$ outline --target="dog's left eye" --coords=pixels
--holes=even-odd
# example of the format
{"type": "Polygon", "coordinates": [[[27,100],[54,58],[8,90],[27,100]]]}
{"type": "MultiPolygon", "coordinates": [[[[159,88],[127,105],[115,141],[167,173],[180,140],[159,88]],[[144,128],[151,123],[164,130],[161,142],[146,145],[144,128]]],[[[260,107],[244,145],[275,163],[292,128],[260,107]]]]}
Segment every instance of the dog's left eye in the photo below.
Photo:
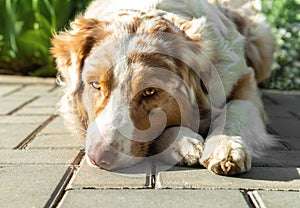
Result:
{"type": "Polygon", "coordinates": [[[155,89],[151,88],[148,88],[144,90],[143,95],[144,97],[148,97],[153,95],[156,94],[157,91],[155,89]]]}
{"type": "Polygon", "coordinates": [[[94,89],[98,90],[101,90],[101,84],[98,82],[91,82],[89,83],[94,89]]]}

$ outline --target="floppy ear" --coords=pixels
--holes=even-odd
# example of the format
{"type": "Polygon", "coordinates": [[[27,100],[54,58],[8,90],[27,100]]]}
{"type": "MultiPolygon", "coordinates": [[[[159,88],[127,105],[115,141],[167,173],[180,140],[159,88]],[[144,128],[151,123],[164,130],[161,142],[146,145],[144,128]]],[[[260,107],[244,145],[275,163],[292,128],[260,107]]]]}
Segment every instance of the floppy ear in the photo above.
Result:
{"type": "Polygon", "coordinates": [[[86,19],[82,17],[78,17],[75,21],[71,23],[71,29],[67,31],[56,34],[52,40],[53,47],[51,50],[51,52],[56,59],[57,68],[59,72],[62,76],[66,85],[72,93],[76,93],[81,84],[81,74],[85,59],[86,59],[94,45],[99,39],[103,31],[103,23],[95,19],[86,19]]]}
{"type": "Polygon", "coordinates": [[[104,28],[103,23],[95,19],[86,19],[82,17],[78,17],[71,25],[70,30],[56,34],[52,40],[53,47],[50,51],[56,59],[57,68],[63,79],[65,89],[60,104],[60,112],[64,118],[68,127],[78,136],[83,139],[85,135],[86,124],[88,123],[88,118],[87,113],[82,102],[82,92],[84,86],[81,77],[82,69],[85,61],[95,44],[98,43],[103,36],[104,32],[104,28]]]}

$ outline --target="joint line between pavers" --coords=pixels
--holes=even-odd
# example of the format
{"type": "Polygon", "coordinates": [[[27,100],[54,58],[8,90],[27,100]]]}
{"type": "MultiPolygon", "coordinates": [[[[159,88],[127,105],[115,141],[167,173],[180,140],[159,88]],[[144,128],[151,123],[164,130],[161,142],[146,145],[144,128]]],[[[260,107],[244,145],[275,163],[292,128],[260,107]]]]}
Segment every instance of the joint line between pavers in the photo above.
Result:
{"type": "Polygon", "coordinates": [[[55,84],[52,88],[48,90],[48,93],[50,93],[56,90],[59,86],[58,84],[55,84]]]}
{"type": "Polygon", "coordinates": [[[69,182],[72,177],[74,173],[74,168],[72,167],[68,167],[66,171],[56,188],[52,194],[44,207],[57,207],[57,205],[58,205],[65,194],[65,189],[69,183],[69,182]]]}
{"type": "Polygon", "coordinates": [[[251,192],[251,191],[243,189],[240,190],[240,191],[244,198],[249,208],[256,208],[251,198],[250,197],[249,192],[251,192]]]}
{"type": "Polygon", "coordinates": [[[287,148],[289,152],[290,151],[294,149],[289,145],[287,141],[282,139],[280,142],[283,146],[287,148]]]}
{"type": "Polygon", "coordinates": [[[290,114],[298,119],[300,119],[300,116],[297,114],[293,112],[291,112],[289,111],[290,114]]]}
{"type": "Polygon", "coordinates": [[[76,157],[72,164],[72,166],[68,167],[68,168],[62,178],[46,204],[45,207],[59,207],[59,205],[63,200],[66,195],[67,191],[69,190],[68,186],[72,183],[76,176],[79,171],[80,167],[82,164],[84,158],[84,154],[82,150],[80,150],[80,151],[76,157]]]}
{"type": "Polygon", "coordinates": [[[6,114],[7,115],[11,115],[15,113],[21,109],[25,106],[34,101],[38,99],[40,96],[36,96],[34,97],[28,101],[22,104],[6,114]]]}
{"type": "Polygon", "coordinates": [[[40,125],[29,135],[20,143],[14,148],[13,148],[14,150],[19,149],[25,149],[28,145],[29,144],[33,141],[37,134],[42,130],[53,120],[58,116],[56,115],[51,115],[47,120],[40,125]]]}
{"type": "Polygon", "coordinates": [[[18,86],[17,88],[2,95],[2,97],[5,97],[13,94],[14,93],[19,91],[23,88],[27,86],[26,84],[22,84],[19,88],[18,86]]]}
{"type": "MultiPolygon", "coordinates": [[[[68,184],[66,186],[64,191],[66,192],[73,189],[73,188],[69,186],[72,184],[80,170],[80,169],[82,166],[84,162],[84,157],[85,153],[84,150],[80,150],[80,151],[77,155],[72,164],[73,166],[73,174],[69,181],[68,180],[68,184]]],[[[63,198],[64,197],[60,198],[63,199],[63,198]]]]}
{"type": "Polygon", "coordinates": [[[84,149],[80,149],[80,151],[72,163],[72,165],[76,166],[80,165],[79,166],[82,164],[85,154],[85,150],[84,149]]]}
{"type": "Polygon", "coordinates": [[[251,200],[254,205],[255,208],[266,208],[266,206],[263,201],[258,192],[256,191],[250,191],[252,192],[248,192],[248,194],[251,200]]]}
{"type": "Polygon", "coordinates": [[[263,95],[264,98],[276,105],[280,105],[280,103],[274,99],[273,99],[270,97],[266,95],[263,95]]]}

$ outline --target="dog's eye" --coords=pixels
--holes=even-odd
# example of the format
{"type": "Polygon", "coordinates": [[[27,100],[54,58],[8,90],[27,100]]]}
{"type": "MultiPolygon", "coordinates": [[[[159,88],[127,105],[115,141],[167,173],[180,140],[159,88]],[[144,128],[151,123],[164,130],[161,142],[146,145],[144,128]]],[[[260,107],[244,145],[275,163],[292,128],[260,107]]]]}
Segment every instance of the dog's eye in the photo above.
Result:
{"type": "Polygon", "coordinates": [[[148,97],[156,94],[157,91],[155,89],[151,88],[148,88],[144,90],[143,95],[144,97],[148,97]]]}
{"type": "Polygon", "coordinates": [[[101,84],[98,82],[90,82],[90,84],[93,88],[97,90],[101,90],[101,84]]]}

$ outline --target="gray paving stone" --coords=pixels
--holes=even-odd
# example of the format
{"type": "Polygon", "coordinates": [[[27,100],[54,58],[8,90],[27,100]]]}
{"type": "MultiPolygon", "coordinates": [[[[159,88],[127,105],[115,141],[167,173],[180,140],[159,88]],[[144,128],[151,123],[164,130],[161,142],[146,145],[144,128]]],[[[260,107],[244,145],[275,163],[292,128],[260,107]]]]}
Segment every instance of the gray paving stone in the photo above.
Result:
{"type": "Polygon", "coordinates": [[[278,117],[282,117],[286,119],[287,119],[293,116],[291,114],[284,106],[278,105],[265,105],[265,110],[268,117],[269,118],[268,121],[269,122],[273,119],[271,118],[278,117]]]}
{"type": "Polygon", "coordinates": [[[237,207],[244,208],[248,207],[242,195],[239,191],[221,190],[79,190],[74,191],[68,191],[67,195],[63,202],[61,207],[114,207],[118,208],[123,207],[151,208],[156,207],[170,207],[174,208],[193,207],[213,208],[217,207],[228,208],[237,207]]]}
{"type": "Polygon", "coordinates": [[[21,87],[23,85],[4,85],[0,84],[0,96],[2,96],[14,91],[15,90],[21,87]]]}
{"type": "Polygon", "coordinates": [[[275,131],[278,135],[282,136],[293,137],[299,137],[300,135],[300,119],[298,119],[295,117],[290,117],[289,119],[283,118],[277,118],[271,117],[270,120],[269,125],[271,129],[275,131]]]}
{"type": "Polygon", "coordinates": [[[105,170],[89,167],[85,161],[83,165],[80,169],[76,177],[72,183],[68,188],[73,189],[93,188],[98,189],[122,189],[147,188],[148,186],[146,183],[147,179],[146,178],[146,174],[125,175],[107,171],[105,170]]]}
{"type": "Polygon", "coordinates": [[[1,180],[0,187],[0,205],[7,208],[12,207],[44,207],[47,202],[50,198],[55,189],[66,170],[68,166],[52,165],[28,165],[24,166],[14,166],[0,167],[0,176],[1,180]]]}
{"type": "Polygon", "coordinates": [[[53,78],[44,78],[30,77],[20,76],[16,76],[8,75],[10,76],[4,75],[0,75],[0,83],[3,84],[23,84],[36,84],[51,85],[55,85],[55,79],[53,78]]]}
{"type": "Polygon", "coordinates": [[[271,99],[276,101],[278,104],[279,105],[283,106],[291,112],[299,112],[300,110],[300,95],[298,94],[283,94],[281,91],[280,93],[264,92],[264,95],[271,99]]]}
{"type": "Polygon", "coordinates": [[[56,107],[52,106],[44,107],[33,107],[25,106],[25,107],[19,110],[14,114],[17,115],[55,115],[57,114],[57,110],[56,107]]]}
{"type": "Polygon", "coordinates": [[[35,130],[41,124],[36,123],[34,124],[1,124],[0,127],[0,148],[14,148],[35,130]]]}
{"type": "Polygon", "coordinates": [[[261,198],[263,202],[266,207],[277,208],[285,208],[283,207],[290,208],[299,208],[300,202],[300,192],[293,192],[273,191],[258,191],[258,193],[261,198]]]}
{"type": "Polygon", "coordinates": [[[42,85],[36,84],[38,85],[26,85],[20,90],[12,94],[12,95],[17,96],[22,96],[29,95],[40,96],[45,94],[49,92],[49,90],[53,89],[54,85],[42,85]]]}
{"type": "Polygon", "coordinates": [[[263,92],[261,98],[265,106],[270,106],[277,105],[277,103],[275,101],[268,97],[264,95],[264,94],[263,92]]]}
{"type": "Polygon", "coordinates": [[[41,115],[43,116],[21,116],[11,115],[9,116],[0,116],[0,125],[3,124],[33,124],[40,123],[40,124],[46,121],[49,117],[50,116],[41,115]]]}
{"type": "Polygon", "coordinates": [[[29,144],[28,148],[74,148],[81,149],[79,148],[84,148],[85,142],[76,138],[70,134],[57,134],[45,135],[41,134],[43,135],[37,135],[37,137],[29,144]]]}
{"type": "Polygon", "coordinates": [[[300,136],[298,137],[287,138],[287,142],[290,148],[291,146],[291,149],[296,150],[300,150],[300,136]]]}
{"type": "Polygon", "coordinates": [[[70,131],[68,131],[64,124],[64,122],[62,118],[60,117],[58,117],[56,118],[47,125],[41,132],[41,134],[47,134],[45,135],[54,134],[70,134],[70,131]]]}
{"type": "Polygon", "coordinates": [[[0,98],[0,115],[5,115],[11,112],[21,106],[33,99],[36,96],[30,95],[28,96],[12,96],[4,97],[0,98]]]}
{"type": "Polygon", "coordinates": [[[59,99],[58,95],[51,95],[51,97],[49,93],[46,94],[48,95],[40,97],[28,105],[28,107],[56,107],[57,103],[58,103],[59,99]]]}
{"type": "Polygon", "coordinates": [[[168,188],[205,188],[240,189],[252,189],[275,190],[296,190],[300,191],[300,168],[280,168],[258,167],[253,167],[249,173],[242,175],[238,177],[232,177],[220,176],[212,173],[205,169],[201,169],[178,171],[174,171],[162,172],[158,174],[157,180],[156,187],[161,189],[168,188]]]}
{"type": "Polygon", "coordinates": [[[253,160],[254,166],[275,167],[300,167],[300,151],[269,151],[268,154],[258,159],[255,159],[253,160]]]}
{"type": "Polygon", "coordinates": [[[67,150],[53,149],[33,150],[29,150],[25,149],[27,150],[0,150],[0,165],[15,165],[36,164],[54,164],[67,165],[71,165],[74,160],[79,153],[79,151],[77,150],[67,150]]]}

